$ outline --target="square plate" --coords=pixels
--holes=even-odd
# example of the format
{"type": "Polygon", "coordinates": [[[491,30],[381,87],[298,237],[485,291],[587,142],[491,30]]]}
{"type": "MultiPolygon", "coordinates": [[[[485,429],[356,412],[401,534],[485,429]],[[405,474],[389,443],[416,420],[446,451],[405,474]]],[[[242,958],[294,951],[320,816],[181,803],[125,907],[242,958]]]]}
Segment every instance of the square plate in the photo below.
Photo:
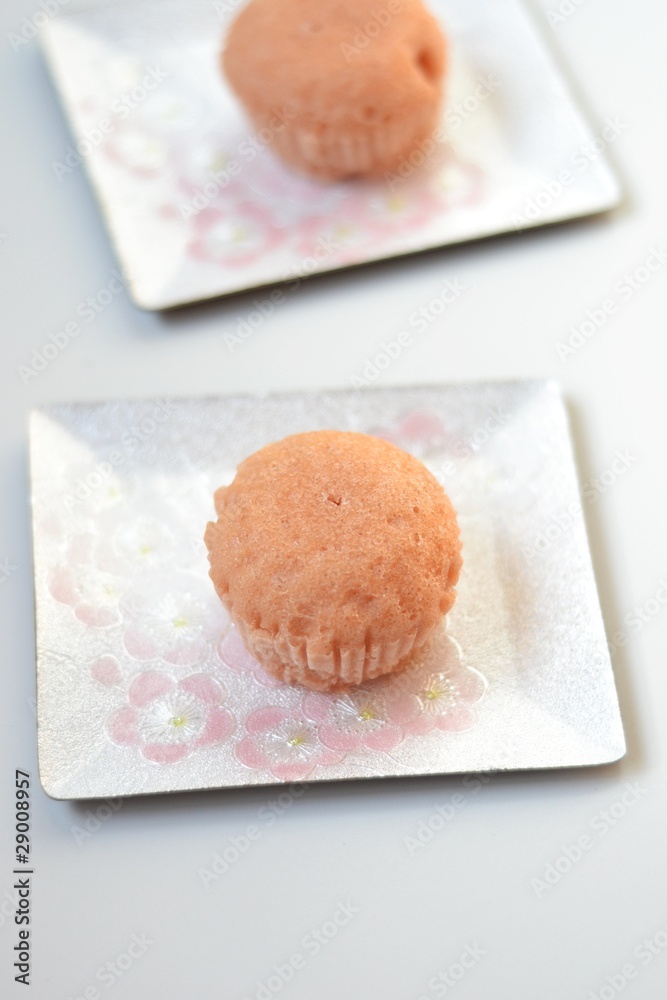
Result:
{"type": "Polygon", "coordinates": [[[606,144],[588,127],[539,32],[519,0],[429,0],[451,40],[452,62],[443,121],[447,136],[405,180],[320,184],[288,171],[270,152],[267,137],[249,135],[247,120],[219,73],[218,56],[224,33],[240,5],[239,0],[147,0],[62,12],[42,30],[45,49],[72,128],[73,141],[52,166],[63,182],[84,161],[136,302],[146,309],[163,309],[263,285],[595,213],[614,207],[621,197],[618,182],[597,151],[606,144]],[[560,183],[565,170],[571,180],[560,183]]]}
{"type": "Polygon", "coordinates": [[[515,382],[201,400],[53,405],[33,412],[30,432],[37,631],[39,765],[42,783],[49,796],[71,799],[305,781],[606,764],[621,757],[625,749],[616,691],[589,554],[564,404],[553,382],[515,382]],[[206,522],[214,517],[212,495],[247,454],[284,435],[324,427],[379,434],[419,456],[446,485],[459,515],[465,557],[458,599],[431,647],[405,672],[345,694],[316,695],[271,679],[246,653],[212,588],[202,536],[206,522]]]}

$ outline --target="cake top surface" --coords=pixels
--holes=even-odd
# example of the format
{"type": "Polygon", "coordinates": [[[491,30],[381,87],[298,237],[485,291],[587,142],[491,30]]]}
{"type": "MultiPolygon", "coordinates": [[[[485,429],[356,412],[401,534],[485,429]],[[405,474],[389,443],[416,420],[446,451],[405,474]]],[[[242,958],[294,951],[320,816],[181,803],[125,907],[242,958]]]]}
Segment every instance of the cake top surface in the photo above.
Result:
{"type": "Polygon", "coordinates": [[[417,100],[431,101],[435,92],[439,95],[444,68],[445,44],[439,25],[420,0],[388,0],[383,4],[373,0],[251,0],[234,21],[227,36],[222,64],[232,86],[249,107],[266,113],[270,106],[288,122],[319,124],[340,122],[382,126],[413,111],[417,100]]]}
{"type": "Polygon", "coordinates": [[[391,641],[424,624],[432,626],[452,603],[452,591],[460,570],[460,544],[456,515],[441,485],[419,460],[382,439],[353,432],[317,431],[291,436],[261,449],[240,463],[234,482],[216,493],[217,524],[209,524],[206,537],[211,563],[211,576],[224,603],[253,627],[298,638],[335,631],[346,642],[373,641],[391,641]]]}

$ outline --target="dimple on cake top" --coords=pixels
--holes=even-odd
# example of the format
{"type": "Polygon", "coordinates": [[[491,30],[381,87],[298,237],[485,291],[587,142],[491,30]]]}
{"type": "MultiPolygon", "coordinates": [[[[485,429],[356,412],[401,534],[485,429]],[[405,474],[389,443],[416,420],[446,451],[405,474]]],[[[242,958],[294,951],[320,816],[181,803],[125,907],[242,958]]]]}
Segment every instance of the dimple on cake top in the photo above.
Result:
{"type": "Polygon", "coordinates": [[[282,635],[295,642],[335,634],[337,642],[346,646],[398,640],[419,628],[432,627],[452,605],[461,564],[459,533],[454,510],[442,487],[421,462],[384,440],[353,432],[319,431],[295,435],[269,445],[240,463],[233,483],[215,494],[218,522],[209,524],[206,535],[212,576],[217,592],[232,614],[270,636],[282,635]]]}

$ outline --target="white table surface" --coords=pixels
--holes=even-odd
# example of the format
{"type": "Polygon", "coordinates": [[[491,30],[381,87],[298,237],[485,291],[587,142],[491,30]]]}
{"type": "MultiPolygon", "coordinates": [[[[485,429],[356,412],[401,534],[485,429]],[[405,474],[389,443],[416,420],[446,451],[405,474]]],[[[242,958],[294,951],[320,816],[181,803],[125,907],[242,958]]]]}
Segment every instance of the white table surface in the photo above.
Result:
{"type": "Polygon", "coordinates": [[[160,316],[139,312],[122,293],[45,370],[24,385],[17,370],[48,337],[75,316],[78,303],[108,285],[116,263],[83,171],[57,181],[51,166],[71,139],[35,41],[13,50],[9,36],[40,8],[30,0],[6,0],[0,12],[0,96],[3,112],[0,200],[0,263],[3,323],[0,558],[11,571],[0,585],[3,702],[0,849],[0,994],[49,1000],[112,995],[115,1000],[238,1000],[284,996],[288,1000],[415,1000],[443,996],[529,1000],[664,998],[667,992],[666,709],[665,639],[667,630],[665,530],[665,263],[574,355],[560,359],[555,346],[608,298],[615,282],[642,265],[654,247],[667,247],[664,116],[667,87],[665,5],[657,0],[563,0],[561,20],[543,21],[595,124],[617,115],[627,126],[610,152],[627,189],[627,202],[614,216],[311,280],[232,354],[224,343],[263,292],[160,316]],[[381,384],[550,376],[560,379],[569,400],[582,484],[611,469],[618,450],[637,460],[585,509],[607,630],[628,632],[628,643],[613,654],[629,748],[623,763],[595,770],[496,776],[474,794],[458,777],[314,786],[280,815],[227,871],[205,888],[198,872],[261,817],[277,789],[179,795],[125,802],[86,839],[75,836],[100,803],[77,805],[48,800],[37,780],[34,704],[33,594],[27,493],[26,422],[30,407],[52,401],[343,387],[449,278],[469,288],[381,377],[381,384]],[[31,993],[13,981],[13,769],[31,772],[34,853],[31,993]],[[403,841],[457,792],[465,803],[423,849],[410,854],[403,841]],[[545,890],[539,883],[570,847],[586,836],[587,850],[545,890]],[[321,947],[311,935],[338,914],[342,927],[321,947]],[[286,985],[276,975],[297,952],[304,961],[286,985]],[[634,626],[633,608],[646,605],[645,622],[634,626]],[[359,911],[344,919],[339,903],[359,911]]]}

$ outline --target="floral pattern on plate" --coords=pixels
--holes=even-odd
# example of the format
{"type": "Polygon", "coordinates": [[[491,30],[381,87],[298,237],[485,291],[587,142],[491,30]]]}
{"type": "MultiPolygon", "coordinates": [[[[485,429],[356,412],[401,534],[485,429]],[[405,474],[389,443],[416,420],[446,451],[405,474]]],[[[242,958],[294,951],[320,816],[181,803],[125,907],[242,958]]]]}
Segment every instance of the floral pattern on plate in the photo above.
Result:
{"type": "Polygon", "coordinates": [[[212,585],[194,574],[184,574],[171,578],[158,576],[149,587],[145,586],[129,595],[124,602],[123,611],[127,623],[123,637],[124,650],[135,660],[146,661],[161,659],[174,666],[193,667],[207,660],[221,631],[228,621],[225,612],[211,593],[212,585]]]}
{"type": "Polygon", "coordinates": [[[342,755],[334,752],[322,744],[316,727],[308,721],[298,709],[290,711],[277,706],[270,706],[252,711],[245,720],[246,735],[236,747],[236,756],[241,763],[251,768],[267,772],[282,781],[300,781],[306,779],[318,765],[324,766],[341,762],[342,755]]]}
{"type": "MultiPolygon", "coordinates": [[[[216,485],[193,463],[186,486],[157,472],[140,483],[129,469],[120,468],[71,506],[61,502],[71,494],[71,481],[92,482],[90,468],[81,462],[56,484],[55,505],[63,514],[54,524],[53,559],[48,571],[48,592],[55,605],[67,608],[83,629],[97,636],[97,653],[88,662],[88,675],[101,707],[106,705],[103,728],[112,746],[134,749],[154,765],[172,766],[192,755],[233,756],[238,766],[269,780],[297,781],[328,772],[349,757],[360,767],[381,774],[383,756],[396,762],[395,754],[406,741],[425,738],[437,730],[451,738],[475,725],[476,707],[487,686],[479,673],[467,667],[457,641],[444,632],[430,650],[419,652],[411,669],[345,692],[317,693],[283,683],[262,668],[249,652],[210,582],[202,529],[213,514],[211,498],[216,485]]],[[[452,441],[438,412],[413,408],[386,425],[369,429],[421,456],[436,455],[452,441]]],[[[147,447],[151,447],[146,420],[140,426],[147,447]]],[[[51,527],[52,509],[40,513],[51,527]]],[[[217,447],[215,434],[209,449],[217,447]]]]}
{"type": "Polygon", "coordinates": [[[616,760],[623,754],[623,735],[582,517],[537,558],[527,558],[521,546],[579,497],[563,399],[553,383],[514,382],[222,399],[59,404],[35,410],[30,419],[37,634],[38,734],[41,779],[49,795],[70,799],[305,781],[592,764],[616,760]],[[460,518],[465,554],[458,601],[429,647],[418,652],[408,669],[345,692],[320,695],[275,681],[246,652],[210,581],[203,534],[214,514],[213,493],[232,478],[238,461],[272,439],[316,426],[385,434],[424,459],[435,475],[441,470],[460,518]],[[483,481],[490,486],[478,513],[472,513],[483,481]],[[593,720],[584,708],[593,700],[602,707],[593,720]],[[471,454],[458,454],[461,441],[471,454]]]}
{"type": "Polygon", "coordinates": [[[427,650],[416,668],[406,670],[398,679],[388,696],[388,718],[396,725],[401,727],[405,735],[419,736],[429,733],[435,729],[445,732],[462,732],[473,727],[475,720],[475,706],[484,695],[487,685],[485,678],[477,671],[464,665],[459,644],[447,634],[435,647],[427,650]]]}
{"type": "Polygon", "coordinates": [[[106,729],[111,740],[121,746],[136,746],[145,758],[157,764],[173,764],[191,755],[195,750],[217,746],[228,738],[234,727],[234,719],[223,706],[225,691],[218,681],[203,673],[189,675],[178,681],[163,671],[149,670],[137,675],[129,686],[126,705],[115,711],[107,720],[106,729]]]}

